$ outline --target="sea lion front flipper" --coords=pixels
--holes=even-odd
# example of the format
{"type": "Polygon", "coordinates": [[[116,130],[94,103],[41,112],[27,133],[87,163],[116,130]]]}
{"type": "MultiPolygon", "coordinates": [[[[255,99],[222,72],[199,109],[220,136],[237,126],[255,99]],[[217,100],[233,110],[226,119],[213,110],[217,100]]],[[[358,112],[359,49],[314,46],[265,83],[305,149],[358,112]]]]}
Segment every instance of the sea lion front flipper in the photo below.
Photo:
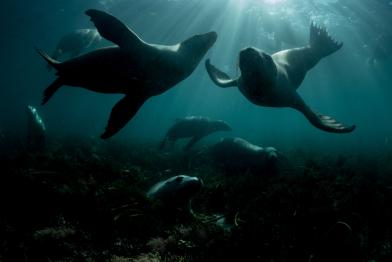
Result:
{"type": "Polygon", "coordinates": [[[238,83],[237,79],[231,79],[228,75],[217,68],[213,65],[211,64],[209,59],[207,59],[205,63],[206,69],[211,80],[217,85],[224,88],[229,87],[236,86],[239,84],[238,83]]]}
{"type": "Polygon", "coordinates": [[[109,120],[104,133],[101,136],[102,139],[106,139],[111,137],[124,127],[133,117],[146,100],[146,98],[142,96],[135,96],[128,94],[118,102],[113,108],[110,115],[109,120]]]}
{"type": "Polygon", "coordinates": [[[110,41],[116,44],[122,48],[128,48],[133,45],[137,43],[142,43],[142,40],[131,30],[123,23],[119,20],[113,16],[105,12],[94,9],[90,9],[85,12],[89,17],[96,27],[101,36],[110,41]]]}
{"type": "Polygon", "coordinates": [[[164,146],[165,147],[167,140],[168,142],[168,137],[167,134],[161,142],[158,148],[159,150],[163,150],[164,146]]]}
{"type": "Polygon", "coordinates": [[[188,151],[192,146],[202,138],[201,136],[196,136],[192,137],[184,148],[184,151],[188,151]]]}
{"type": "Polygon", "coordinates": [[[349,133],[353,131],[356,127],[355,125],[348,126],[348,127],[329,116],[320,114],[315,112],[305,104],[300,96],[298,94],[297,102],[295,106],[292,106],[296,109],[303,113],[310,123],[316,127],[322,130],[333,133],[349,133]]]}
{"type": "Polygon", "coordinates": [[[60,87],[64,85],[64,84],[63,80],[59,77],[48,87],[44,90],[43,96],[41,104],[44,105],[45,105],[54,94],[60,87]]]}

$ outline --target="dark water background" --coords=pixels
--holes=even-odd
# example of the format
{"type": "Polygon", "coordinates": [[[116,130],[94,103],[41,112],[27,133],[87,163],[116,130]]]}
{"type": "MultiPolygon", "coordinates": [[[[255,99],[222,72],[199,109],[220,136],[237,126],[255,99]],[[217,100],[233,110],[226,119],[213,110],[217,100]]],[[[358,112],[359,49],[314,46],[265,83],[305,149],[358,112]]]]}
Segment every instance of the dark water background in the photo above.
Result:
{"type": "MultiPolygon", "coordinates": [[[[149,99],[139,111],[134,119],[118,134],[112,138],[143,142],[158,142],[175,119],[189,115],[202,115],[227,121],[233,127],[233,133],[217,134],[205,139],[203,143],[214,141],[221,136],[239,136],[257,144],[276,147],[283,150],[298,148],[328,152],[378,152],[391,149],[392,127],[390,114],[392,110],[391,59],[369,66],[368,61],[377,38],[382,34],[391,33],[392,11],[391,1],[373,0],[284,1],[228,0],[123,0],[103,1],[83,0],[31,1],[7,0],[0,3],[0,33],[1,39],[0,58],[0,128],[17,136],[25,136],[26,120],[24,105],[36,105],[46,123],[50,136],[74,135],[98,137],[104,130],[111,108],[122,95],[99,94],[73,87],[62,87],[45,107],[39,106],[42,92],[54,79],[54,72],[47,72],[45,63],[34,50],[34,45],[50,53],[63,35],[78,28],[94,28],[84,12],[87,8],[95,8],[108,11],[126,23],[147,42],[161,44],[174,44],[194,34],[215,30],[218,34],[218,40],[205,57],[232,76],[237,75],[236,62],[239,49],[248,46],[255,46],[270,52],[278,51],[272,33],[281,31],[295,35],[299,43],[306,44],[310,21],[325,25],[333,36],[344,43],[343,49],[324,59],[309,72],[299,91],[307,103],[315,110],[332,116],[346,124],[357,124],[357,129],[352,133],[343,135],[326,133],[311,126],[303,115],[291,109],[266,108],[253,105],[242,96],[237,88],[223,89],[216,87],[208,77],[202,62],[190,77],[162,95],[149,99]]],[[[288,48],[294,45],[283,44],[281,48],[288,48]]]]}

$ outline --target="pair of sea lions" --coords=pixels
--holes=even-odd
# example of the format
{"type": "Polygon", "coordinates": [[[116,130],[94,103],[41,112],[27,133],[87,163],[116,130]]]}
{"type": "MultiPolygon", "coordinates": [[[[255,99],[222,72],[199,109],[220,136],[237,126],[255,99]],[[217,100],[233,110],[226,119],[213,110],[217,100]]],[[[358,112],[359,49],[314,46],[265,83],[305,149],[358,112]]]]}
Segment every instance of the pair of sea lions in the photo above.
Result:
{"type": "MultiPolygon", "coordinates": [[[[64,85],[83,87],[92,91],[104,93],[121,93],[126,95],[113,107],[106,130],[100,137],[105,139],[114,135],[130,121],[146,100],[152,96],[158,95],[166,91],[186,78],[192,73],[206,53],[210,49],[217,39],[217,34],[213,32],[193,36],[178,44],[171,46],[149,44],[140,39],[133,31],[116,18],[104,12],[91,9],[85,12],[91,18],[101,36],[118,46],[99,49],[61,63],[51,58],[40,50],[40,54],[57,70],[58,78],[45,90],[42,103],[45,104],[58,89],[64,85]]],[[[302,112],[313,125],[327,132],[346,133],[353,131],[355,126],[346,127],[330,117],[316,113],[309,108],[298,94],[296,90],[302,82],[308,70],[315,66],[321,59],[335,52],[341,48],[342,44],[335,41],[328,35],[325,29],[310,25],[310,42],[308,46],[280,51],[271,56],[253,47],[247,48],[241,51],[239,57],[239,65],[242,75],[237,79],[233,79],[206,61],[207,72],[216,85],[223,87],[238,86],[243,95],[254,104],[262,106],[279,107],[291,107],[302,112]]]]}

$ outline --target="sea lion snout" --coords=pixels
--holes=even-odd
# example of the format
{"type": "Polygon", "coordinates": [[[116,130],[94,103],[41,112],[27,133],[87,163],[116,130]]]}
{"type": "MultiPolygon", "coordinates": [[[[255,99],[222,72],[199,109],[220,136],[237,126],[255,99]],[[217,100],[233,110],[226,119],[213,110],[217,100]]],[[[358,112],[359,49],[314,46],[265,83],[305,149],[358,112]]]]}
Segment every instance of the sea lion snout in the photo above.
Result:
{"type": "Polygon", "coordinates": [[[214,128],[217,131],[232,131],[231,127],[224,121],[218,120],[220,121],[216,121],[214,128]]]}
{"type": "Polygon", "coordinates": [[[203,51],[207,51],[208,49],[212,47],[212,45],[216,42],[217,38],[218,37],[216,32],[214,31],[212,31],[207,33],[195,35],[186,40],[181,44],[184,46],[189,46],[198,49],[202,49],[203,51]]]}
{"type": "Polygon", "coordinates": [[[249,67],[254,68],[255,68],[255,65],[263,65],[262,56],[261,58],[260,51],[252,47],[248,47],[243,49],[242,49],[239,54],[239,65],[241,69],[246,69],[246,71],[249,71],[247,70],[249,67]]]}
{"type": "Polygon", "coordinates": [[[211,31],[211,32],[206,33],[203,35],[202,36],[206,38],[206,40],[208,48],[212,47],[212,46],[216,41],[218,36],[216,32],[215,31],[211,31]]]}
{"type": "Polygon", "coordinates": [[[252,85],[270,85],[274,83],[277,72],[277,68],[270,55],[260,50],[252,47],[248,47],[240,51],[239,58],[239,67],[241,71],[241,74],[245,80],[252,83],[252,85]]]}
{"type": "Polygon", "coordinates": [[[273,147],[267,147],[266,146],[265,151],[267,154],[267,159],[270,161],[277,161],[278,159],[278,155],[277,150],[273,147]]]}
{"type": "Polygon", "coordinates": [[[240,52],[240,55],[250,54],[254,53],[257,54],[259,53],[258,50],[257,50],[253,47],[245,47],[247,48],[243,48],[240,52]]]}
{"type": "Polygon", "coordinates": [[[194,195],[202,188],[204,184],[202,180],[203,179],[197,178],[199,177],[194,177],[194,180],[190,182],[189,187],[189,191],[194,195]]]}
{"type": "Polygon", "coordinates": [[[243,49],[242,49],[239,54],[240,60],[245,60],[260,56],[259,55],[259,51],[252,47],[248,47],[243,49]]]}

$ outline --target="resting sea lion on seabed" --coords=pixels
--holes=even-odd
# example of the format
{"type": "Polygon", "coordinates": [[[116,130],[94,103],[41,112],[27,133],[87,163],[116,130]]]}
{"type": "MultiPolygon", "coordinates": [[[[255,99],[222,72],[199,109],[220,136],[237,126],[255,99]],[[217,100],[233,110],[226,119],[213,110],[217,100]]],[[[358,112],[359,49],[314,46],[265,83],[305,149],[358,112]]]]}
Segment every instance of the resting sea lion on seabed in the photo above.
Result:
{"type": "Polygon", "coordinates": [[[215,162],[228,171],[233,172],[243,172],[260,173],[273,171],[278,160],[278,151],[273,147],[266,147],[264,148],[253,144],[241,138],[223,138],[209,149],[215,162]]]}
{"type": "Polygon", "coordinates": [[[61,86],[65,85],[82,87],[92,91],[103,93],[118,93],[126,95],[113,108],[105,132],[101,135],[101,139],[106,139],[114,135],[128,123],[148,98],[161,94],[188,77],[195,69],[201,60],[217,39],[217,34],[213,32],[193,36],[175,45],[168,46],[146,43],[118,19],[102,11],[90,9],[86,11],[97,28],[101,36],[118,45],[117,46],[98,49],[61,63],[51,58],[45,53],[38,50],[45,60],[57,70],[57,78],[44,92],[42,104],[46,103],[61,86]]]}
{"type": "Polygon", "coordinates": [[[308,107],[296,90],[300,85],[305,77],[306,73],[318,63],[323,58],[337,51],[342,47],[342,43],[338,43],[330,37],[325,29],[317,27],[311,23],[309,45],[305,47],[296,48],[285,50],[269,55],[258,49],[251,47],[246,48],[241,51],[239,55],[239,67],[242,75],[237,79],[232,79],[225,73],[221,71],[211,64],[209,60],[206,61],[206,68],[209,75],[213,82],[217,85],[224,88],[233,86],[237,86],[242,94],[250,101],[254,104],[261,106],[276,107],[290,107],[302,112],[312,125],[324,131],[336,133],[347,133],[351,132],[355,129],[355,125],[347,127],[337,121],[331,117],[317,113],[308,107]]]}
{"type": "Polygon", "coordinates": [[[177,139],[190,137],[190,140],[184,149],[188,150],[198,141],[202,138],[212,133],[220,131],[231,131],[230,126],[225,122],[221,120],[213,120],[207,117],[195,116],[190,116],[183,119],[178,119],[174,125],[169,129],[165,137],[161,143],[159,149],[163,149],[167,141],[170,141],[173,145],[177,139]]]}
{"type": "Polygon", "coordinates": [[[192,210],[190,204],[191,199],[197,194],[203,185],[202,180],[198,178],[184,175],[178,175],[159,182],[152,187],[151,188],[148,193],[148,197],[162,201],[165,206],[171,207],[175,207],[186,208],[186,211],[190,211],[192,214],[192,210]]]}

